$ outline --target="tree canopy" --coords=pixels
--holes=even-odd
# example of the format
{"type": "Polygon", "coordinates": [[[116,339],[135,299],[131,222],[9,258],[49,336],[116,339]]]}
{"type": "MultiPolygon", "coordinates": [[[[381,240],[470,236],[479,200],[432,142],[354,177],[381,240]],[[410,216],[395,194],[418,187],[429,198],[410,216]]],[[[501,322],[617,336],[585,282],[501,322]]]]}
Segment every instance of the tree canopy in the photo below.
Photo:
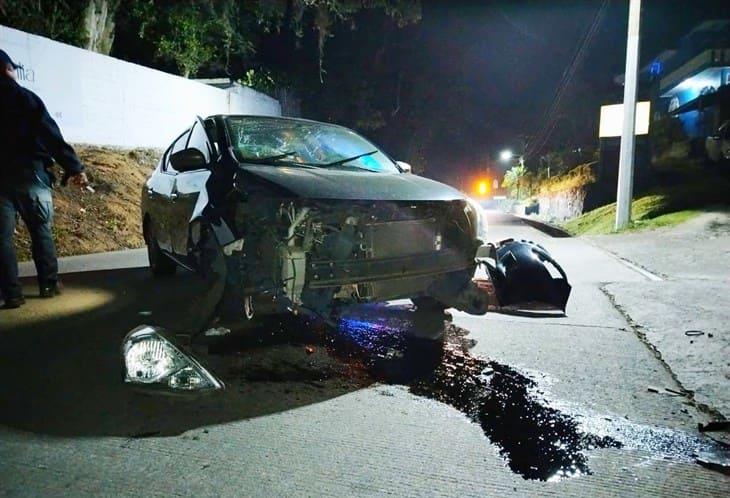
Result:
{"type": "Polygon", "coordinates": [[[321,82],[325,73],[325,47],[338,24],[348,24],[354,28],[356,15],[363,10],[380,10],[400,26],[420,21],[421,9],[420,0],[103,0],[0,0],[0,23],[60,41],[123,57],[131,55],[145,65],[167,64],[186,77],[197,76],[202,69],[221,70],[235,77],[242,77],[251,69],[248,64],[262,37],[275,33],[289,32],[298,46],[309,30],[315,33],[319,76],[321,82]],[[136,52],[127,43],[137,37],[137,45],[145,45],[153,50],[136,52]],[[101,31],[109,43],[89,43],[98,38],[101,31]]]}

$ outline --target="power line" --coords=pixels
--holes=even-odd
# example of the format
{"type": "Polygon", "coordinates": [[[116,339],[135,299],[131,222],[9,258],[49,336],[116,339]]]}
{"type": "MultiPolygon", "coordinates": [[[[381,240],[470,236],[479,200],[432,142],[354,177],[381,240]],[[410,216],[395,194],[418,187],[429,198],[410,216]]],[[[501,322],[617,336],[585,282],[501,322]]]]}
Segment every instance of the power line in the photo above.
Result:
{"type": "Polygon", "coordinates": [[[528,141],[525,150],[525,156],[529,156],[539,151],[548,141],[558,122],[558,111],[569,86],[585,56],[590,45],[598,32],[599,27],[609,4],[610,0],[604,0],[597,11],[590,26],[582,38],[574,55],[564,71],[553,100],[543,115],[542,124],[535,135],[532,140],[528,141]]]}
{"type": "Polygon", "coordinates": [[[567,66],[550,107],[546,111],[543,117],[543,123],[535,137],[529,144],[526,150],[526,155],[533,154],[541,149],[549,139],[558,122],[558,110],[573,78],[586,54],[587,50],[598,31],[599,26],[609,2],[609,0],[605,0],[597,11],[592,23],[582,39],[572,59],[571,63],[567,66]]]}

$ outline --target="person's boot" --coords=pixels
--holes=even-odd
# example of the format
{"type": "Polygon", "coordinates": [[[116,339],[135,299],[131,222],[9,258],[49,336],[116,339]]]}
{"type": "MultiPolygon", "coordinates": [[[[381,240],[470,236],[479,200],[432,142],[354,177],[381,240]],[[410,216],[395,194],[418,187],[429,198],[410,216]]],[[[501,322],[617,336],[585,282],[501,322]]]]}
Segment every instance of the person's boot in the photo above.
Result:
{"type": "Polygon", "coordinates": [[[39,292],[41,298],[51,298],[58,295],[62,294],[62,287],[59,281],[51,284],[44,284],[40,286],[40,294],[39,292]]]}
{"type": "Polygon", "coordinates": [[[2,307],[4,309],[15,309],[25,304],[25,299],[22,295],[18,297],[13,297],[5,298],[4,303],[2,307]]]}

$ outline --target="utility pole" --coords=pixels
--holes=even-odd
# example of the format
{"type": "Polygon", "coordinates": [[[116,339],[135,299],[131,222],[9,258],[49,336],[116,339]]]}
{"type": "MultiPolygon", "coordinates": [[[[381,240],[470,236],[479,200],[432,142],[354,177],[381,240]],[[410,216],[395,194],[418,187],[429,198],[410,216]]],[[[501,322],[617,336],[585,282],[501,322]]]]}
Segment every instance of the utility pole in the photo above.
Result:
{"type": "Polygon", "coordinates": [[[640,20],[641,0],[629,0],[629,12],[625,76],[624,86],[623,123],[620,148],[617,195],[617,204],[615,226],[616,231],[627,227],[631,217],[631,209],[634,169],[635,133],[638,69],[640,34],[640,20]]]}

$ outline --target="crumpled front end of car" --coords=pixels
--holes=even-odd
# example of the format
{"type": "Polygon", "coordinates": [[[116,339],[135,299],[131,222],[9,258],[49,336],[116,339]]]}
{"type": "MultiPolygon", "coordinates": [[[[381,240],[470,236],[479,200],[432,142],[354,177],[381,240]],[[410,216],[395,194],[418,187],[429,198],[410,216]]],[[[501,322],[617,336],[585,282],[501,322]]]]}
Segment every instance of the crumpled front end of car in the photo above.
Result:
{"type": "Polygon", "coordinates": [[[290,200],[263,199],[256,203],[241,203],[237,209],[236,222],[245,234],[244,248],[241,252],[241,273],[247,293],[264,291],[285,298],[293,306],[322,311],[339,302],[350,303],[378,301],[427,295],[437,292],[446,305],[461,307],[456,296],[470,283],[475,267],[475,254],[481,242],[477,237],[478,213],[467,201],[388,202],[382,201],[290,200]]]}

